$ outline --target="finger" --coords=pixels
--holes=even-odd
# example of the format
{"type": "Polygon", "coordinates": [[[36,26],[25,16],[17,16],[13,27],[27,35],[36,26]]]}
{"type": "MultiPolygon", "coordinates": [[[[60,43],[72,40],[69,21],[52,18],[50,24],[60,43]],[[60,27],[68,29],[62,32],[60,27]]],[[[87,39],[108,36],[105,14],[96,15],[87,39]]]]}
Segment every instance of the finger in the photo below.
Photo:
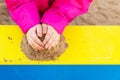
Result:
{"type": "Polygon", "coordinates": [[[44,45],[41,41],[37,36],[36,33],[32,33],[31,37],[35,43],[36,42],[39,46],[43,47],[44,45]]]}
{"type": "Polygon", "coordinates": [[[54,35],[52,35],[50,39],[45,46],[46,50],[47,49],[52,45],[53,45],[54,41],[53,38],[54,40],[54,35]]]}
{"type": "Polygon", "coordinates": [[[32,40],[32,37],[31,39],[30,37],[28,42],[33,49],[37,51],[40,50],[44,49],[43,48],[39,46],[39,45],[32,40]]]}
{"type": "Polygon", "coordinates": [[[49,41],[53,33],[54,32],[49,32],[52,30],[48,30],[48,31],[43,42],[44,45],[49,41]]]}
{"type": "Polygon", "coordinates": [[[53,42],[52,45],[51,44],[48,48],[49,51],[52,47],[55,47],[56,43],[57,42],[53,42]]]}
{"type": "Polygon", "coordinates": [[[38,27],[37,25],[37,35],[38,37],[42,37],[42,28],[40,24],[38,27]]]}
{"type": "Polygon", "coordinates": [[[51,49],[51,48],[56,46],[59,42],[60,36],[58,35],[55,36],[55,35],[51,38],[53,38],[53,44],[49,46],[48,50],[49,49],[51,49]]]}
{"type": "Polygon", "coordinates": [[[42,30],[43,34],[46,34],[48,29],[47,25],[43,23],[42,26],[42,30]]]}
{"type": "Polygon", "coordinates": [[[54,47],[57,45],[57,42],[53,42],[55,43],[51,46],[54,47]]]}

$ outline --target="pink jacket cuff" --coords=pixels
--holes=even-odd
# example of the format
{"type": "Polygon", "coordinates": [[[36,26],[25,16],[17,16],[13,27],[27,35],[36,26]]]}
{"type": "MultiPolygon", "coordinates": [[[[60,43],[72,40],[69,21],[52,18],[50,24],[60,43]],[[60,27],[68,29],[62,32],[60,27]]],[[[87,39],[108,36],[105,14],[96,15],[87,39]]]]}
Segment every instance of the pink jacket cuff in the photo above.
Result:
{"type": "Polygon", "coordinates": [[[23,5],[22,5],[14,10],[15,11],[9,10],[9,11],[12,18],[15,22],[19,25],[23,32],[24,33],[26,34],[29,29],[38,24],[40,24],[40,18],[38,10],[34,1],[30,2],[29,2],[23,5]]]}
{"type": "Polygon", "coordinates": [[[53,26],[55,30],[56,28],[56,30],[59,34],[63,34],[62,33],[65,27],[68,23],[68,19],[63,16],[65,15],[60,14],[62,13],[56,12],[55,11],[51,9],[47,11],[43,16],[41,22],[44,23],[45,23],[52,26],[52,28],[53,26]]]}

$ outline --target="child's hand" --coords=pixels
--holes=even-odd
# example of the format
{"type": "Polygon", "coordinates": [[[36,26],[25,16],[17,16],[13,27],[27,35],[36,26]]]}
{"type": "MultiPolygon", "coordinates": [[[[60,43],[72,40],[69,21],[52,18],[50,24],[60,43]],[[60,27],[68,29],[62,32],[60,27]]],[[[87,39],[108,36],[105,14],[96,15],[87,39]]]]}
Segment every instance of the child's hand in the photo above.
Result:
{"type": "Polygon", "coordinates": [[[46,49],[51,49],[51,47],[55,47],[59,41],[60,39],[60,34],[51,26],[46,24],[42,24],[43,32],[43,34],[46,34],[45,38],[43,42],[45,46],[46,49]]]}
{"type": "Polygon", "coordinates": [[[37,37],[42,37],[42,28],[40,24],[39,24],[35,26],[30,29],[27,33],[27,39],[30,46],[37,51],[38,50],[42,50],[44,46],[45,45],[41,42],[43,41],[39,41],[41,40],[37,37]]]}

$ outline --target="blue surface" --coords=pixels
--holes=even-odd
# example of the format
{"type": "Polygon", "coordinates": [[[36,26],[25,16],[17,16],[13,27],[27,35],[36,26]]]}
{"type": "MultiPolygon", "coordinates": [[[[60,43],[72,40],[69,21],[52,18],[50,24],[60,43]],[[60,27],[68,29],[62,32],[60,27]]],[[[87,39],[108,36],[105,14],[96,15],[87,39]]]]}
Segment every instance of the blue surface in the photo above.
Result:
{"type": "Polygon", "coordinates": [[[26,66],[28,65],[17,66],[18,65],[14,66],[3,65],[1,66],[0,67],[0,80],[120,80],[120,65],[32,65],[26,66]]]}

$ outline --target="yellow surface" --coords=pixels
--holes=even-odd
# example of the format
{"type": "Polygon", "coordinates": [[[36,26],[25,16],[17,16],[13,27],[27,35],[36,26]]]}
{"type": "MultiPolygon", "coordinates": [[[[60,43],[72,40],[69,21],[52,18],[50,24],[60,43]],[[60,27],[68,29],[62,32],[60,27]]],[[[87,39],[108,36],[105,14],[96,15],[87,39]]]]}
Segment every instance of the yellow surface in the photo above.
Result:
{"type": "Polygon", "coordinates": [[[64,34],[69,45],[69,47],[64,54],[55,61],[34,61],[27,59],[22,51],[21,52],[20,44],[23,34],[19,28],[17,26],[13,25],[12,26],[8,25],[1,25],[0,28],[0,64],[119,64],[120,62],[120,26],[70,26],[65,29],[64,34]]]}

